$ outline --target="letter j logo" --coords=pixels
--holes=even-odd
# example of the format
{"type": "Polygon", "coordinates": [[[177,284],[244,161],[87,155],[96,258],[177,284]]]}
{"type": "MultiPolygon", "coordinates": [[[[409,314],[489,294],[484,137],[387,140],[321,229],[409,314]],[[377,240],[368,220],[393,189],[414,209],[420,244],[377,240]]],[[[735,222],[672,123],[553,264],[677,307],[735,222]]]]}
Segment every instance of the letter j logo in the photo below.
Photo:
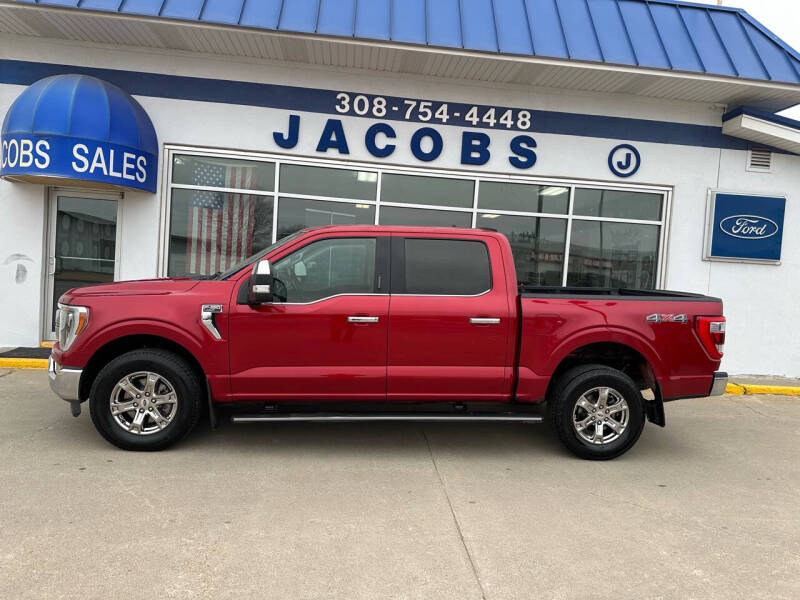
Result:
{"type": "Polygon", "coordinates": [[[641,158],[640,154],[636,148],[629,144],[620,144],[611,150],[608,159],[608,165],[611,171],[619,177],[627,178],[635,174],[638,170],[641,164],[641,158]]]}

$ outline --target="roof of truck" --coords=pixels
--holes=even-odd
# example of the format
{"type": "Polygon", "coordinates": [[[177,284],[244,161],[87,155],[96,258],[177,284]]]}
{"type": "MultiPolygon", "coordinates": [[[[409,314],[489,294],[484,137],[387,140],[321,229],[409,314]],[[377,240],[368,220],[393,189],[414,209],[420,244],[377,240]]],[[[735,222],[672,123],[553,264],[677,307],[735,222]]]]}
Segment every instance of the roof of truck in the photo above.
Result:
{"type": "Polygon", "coordinates": [[[434,234],[443,235],[449,237],[455,235],[474,236],[478,234],[489,237],[506,239],[504,235],[492,229],[484,228],[430,226],[377,225],[323,225],[304,229],[297,233],[306,232],[333,230],[342,232],[365,233],[391,233],[414,234],[424,234],[429,235],[434,234]]]}

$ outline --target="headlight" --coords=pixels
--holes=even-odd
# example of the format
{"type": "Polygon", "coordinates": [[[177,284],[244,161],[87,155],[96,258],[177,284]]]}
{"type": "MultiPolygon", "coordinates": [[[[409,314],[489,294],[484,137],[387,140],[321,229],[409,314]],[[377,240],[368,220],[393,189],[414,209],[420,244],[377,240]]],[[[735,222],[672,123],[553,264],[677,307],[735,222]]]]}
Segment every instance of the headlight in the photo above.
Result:
{"type": "Polygon", "coordinates": [[[87,327],[89,318],[89,308],[81,306],[74,306],[64,305],[59,303],[56,315],[56,333],[60,348],[64,351],[68,350],[79,334],[87,327]]]}

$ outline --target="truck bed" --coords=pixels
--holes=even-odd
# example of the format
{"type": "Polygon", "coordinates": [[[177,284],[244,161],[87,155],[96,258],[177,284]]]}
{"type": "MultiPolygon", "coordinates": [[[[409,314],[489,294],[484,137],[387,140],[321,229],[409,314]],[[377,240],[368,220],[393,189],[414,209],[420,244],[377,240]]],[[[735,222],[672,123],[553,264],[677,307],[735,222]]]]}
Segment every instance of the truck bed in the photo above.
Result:
{"type": "Polygon", "coordinates": [[[522,284],[519,288],[520,296],[525,297],[548,297],[559,296],[563,297],[598,298],[606,299],[610,298],[648,300],[721,302],[721,299],[700,294],[676,291],[629,288],[603,288],[568,286],[534,286],[522,284]]]}
{"type": "Polygon", "coordinates": [[[722,315],[722,303],[720,299],[699,294],[671,291],[621,288],[543,287],[521,285],[518,299],[519,323],[519,351],[516,398],[524,402],[538,402],[543,399],[548,385],[562,364],[578,357],[584,362],[603,362],[599,358],[631,350],[652,368],[653,375],[665,399],[708,394],[719,360],[709,355],[699,337],[697,329],[698,317],[722,315]]]}

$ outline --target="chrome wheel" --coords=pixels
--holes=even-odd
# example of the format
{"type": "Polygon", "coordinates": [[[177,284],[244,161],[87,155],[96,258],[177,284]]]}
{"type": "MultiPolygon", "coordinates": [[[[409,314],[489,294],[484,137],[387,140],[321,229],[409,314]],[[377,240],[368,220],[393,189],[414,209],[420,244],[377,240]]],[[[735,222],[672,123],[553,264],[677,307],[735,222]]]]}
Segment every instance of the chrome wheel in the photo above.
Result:
{"type": "Polygon", "coordinates": [[[178,397],[172,384],[164,377],[158,373],[141,371],[129,374],[118,381],[111,393],[109,402],[111,413],[116,423],[127,432],[138,435],[149,435],[162,430],[170,424],[176,415],[178,406],[178,397]]]}
{"type": "Polygon", "coordinates": [[[618,439],[625,431],[629,421],[630,413],[629,407],[622,394],[610,387],[597,387],[587,391],[580,396],[573,409],[573,427],[580,438],[592,444],[608,444],[618,439]]]}

